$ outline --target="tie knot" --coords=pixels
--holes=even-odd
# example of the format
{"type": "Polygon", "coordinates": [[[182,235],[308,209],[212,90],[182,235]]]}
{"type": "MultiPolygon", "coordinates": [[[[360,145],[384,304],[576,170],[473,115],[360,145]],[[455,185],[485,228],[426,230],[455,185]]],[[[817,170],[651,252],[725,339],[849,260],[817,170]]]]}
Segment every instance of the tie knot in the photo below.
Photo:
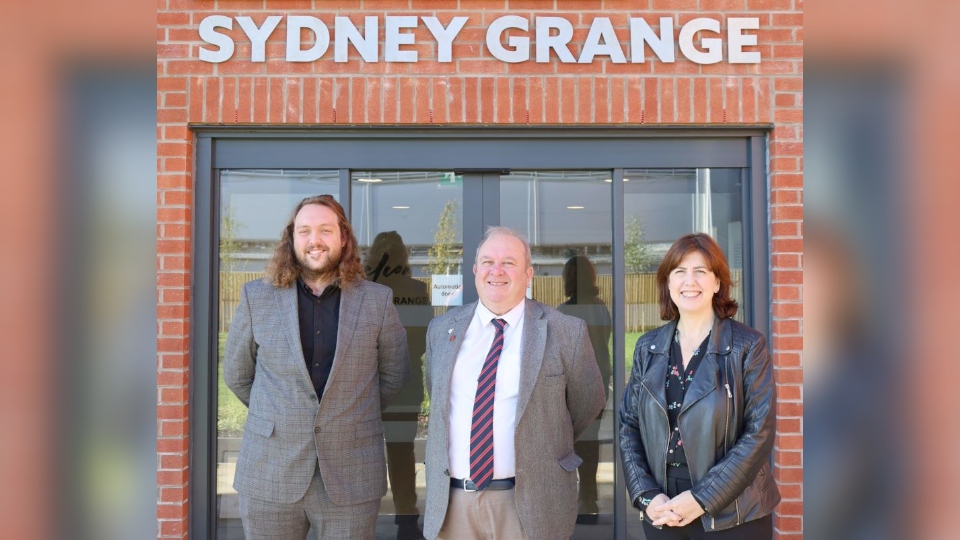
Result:
{"type": "Polygon", "coordinates": [[[506,324],[506,320],[501,318],[494,318],[496,319],[492,319],[492,322],[496,328],[497,331],[502,332],[506,324]]]}

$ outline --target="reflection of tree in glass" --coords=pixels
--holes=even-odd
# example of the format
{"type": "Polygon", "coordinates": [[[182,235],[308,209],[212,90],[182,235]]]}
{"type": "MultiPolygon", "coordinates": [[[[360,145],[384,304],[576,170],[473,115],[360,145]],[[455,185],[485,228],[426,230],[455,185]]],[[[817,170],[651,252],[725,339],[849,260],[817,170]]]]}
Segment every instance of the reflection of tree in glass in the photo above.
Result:
{"type": "Polygon", "coordinates": [[[239,437],[242,433],[248,410],[225,385],[222,373],[223,350],[230,321],[233,317],[233,309],[245,276],[239,273],[247,267],[245,262],[237,269],[239,256],[242,249],[242,244],[238,237],[240,233],[245,227],[235,216],[236,212],[233,205],[224,205],[221,211],[219,246],[220,270],[220,304],[222,316],[219,325],[218,376],[218,390],[217,394],[218,406],[217,422],[218,426],[218,437],[239,437]]]}
{"type": "Polygon", "coordinates": [[[456,240],[456,214],[457,204],[456,200],[450,200],[445,205],[441,213],[434,239],[434,244],[428,251],[430,262],[428,266],[431,275],[443,275],[452,274],[457,263],[457,259],[460,254],[458,250],[454,249],[454,244],[456,240]]]}
{"type": "Polygon", "coordinates": [[[237,235],[246,227],[234,217],[235,211],[232,204],[224,207],[222,211],[222,215],[220,227],[220,233],[219,250],[221,262],[221,271],[233,272],[235,270],[236,256],[241,250],[241,243],[237,235]]]}
{"type": "Polygon", "coordinates": [[[652,253],[648,245],[644,242],[645,230],[643,220],[636,215],[632,215],[626,224],[625,229],[624,262],[625,261],[626,272],[634,274],[643,272],[648,267],[656,262],[652,253]]]}

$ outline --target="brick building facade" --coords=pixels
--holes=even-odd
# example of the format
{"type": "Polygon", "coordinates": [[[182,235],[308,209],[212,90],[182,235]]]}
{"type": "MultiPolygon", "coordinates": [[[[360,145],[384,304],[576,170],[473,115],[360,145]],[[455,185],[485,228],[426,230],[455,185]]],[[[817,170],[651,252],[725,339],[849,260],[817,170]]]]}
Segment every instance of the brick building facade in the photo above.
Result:
{"type": "MultiPolygon", "coordinates": [[[[329,2],[314,0],[265,0],[255,3],[225,0],[158,0],[157,63],[158,430],[158,538],[183,538],[198,530],[191,522],[191,486],[199,461],[191,458],[192,411],[192,355],[196,257],[208,257],[193,243],[198,221],[211,213],[196,203],[197,129],[228,127],[256,131],[284,127],[301,131],[342,126],[457,126],[466,128],[595,126],[639,130],[662,128],[710,129],[734,126],[761,130],[766,134],[767,224],[769,288],[769,327],[779,399],[774,469],[784,499],[775,516],[776,537],[783,540],[802,538],[802,305],[801,301],[803,229],[803,0],[557,0],[520,2],[508,0],[361,0],[329,2]],[[758,18],[757,44],[748,48],[760,54],[760,63],[736,64],[724,61],[699,65],[678,52],[674,63],[663,62],[647,48],[645,61],[620,63],[600,54],[587,63],[563,63],[554,51],[548,62],[524,61],[510,64],[493,57],[485,40],[492,21],[512,14],[530,21],[531,31],[510,34],[532,36],[535,16],[566,18],[574,32],[568,48],[578,57],[595,19],[608,17],[629,59],[629,18],[642,17],[657,32],[662,16],[673,19],[675,37],[691,19],[713,18],[726,28],[729,17],[758,18]],[[439,62],[436,41],[422,22],[408,31],[416,41],[400,49],[419,53],[417,62],[389,62],[384,59],[385,16],[435,17],[445,26],[455,17],[469,17],[452,44],[451,62],[439,62]],[[331,31],[329,50],[316,61],[291,62],[284,59],[289,15],[308,15],[320,19],[331,31]],[[378,17],[380,46],[377,62],[363,60],[352,43],[346,63],[334,61],[334,17],[348,17],[362,33],[365,17],[378,17]],[[200,60],[200,49],[217,50],[199,36],[201,21],[215,15],[232,19],[232,31],[220,27],[219,34],[231,37],[236,49],[228,61],[215,63],[200,60]],[[265,62],[252,61],[253,48],[235,17],[249,17],[258,25],[275,15],[284,16],[265,44],[265,62]]],[[[302,32],[304,50],[314,43],[308,31],[302,32]]]]}

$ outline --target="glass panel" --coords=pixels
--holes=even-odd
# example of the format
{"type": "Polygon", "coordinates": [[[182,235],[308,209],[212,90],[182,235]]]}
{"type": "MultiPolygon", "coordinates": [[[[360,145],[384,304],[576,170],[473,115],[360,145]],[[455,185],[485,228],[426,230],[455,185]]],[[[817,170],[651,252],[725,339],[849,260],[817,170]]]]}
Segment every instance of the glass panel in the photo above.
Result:
{"type": "Polygon", "coordinates": [[[247,409],[224,384],[222,370],[224,345],[243,284],[262,277],[277,242],[293,208],[306,196],[330,194],[339,199],[339,171],[287,170],[222,170],[220,176],[221,208],[219,251],[220,269],[218,311],[219,326],[217,412],[217,540],[243,539],[236,493],[232,486],[236,459],[247,413],[247,409]]]}
{"type": "MultiPolygon", "coordinates": [[[[712,235],[727,256],[735,286],[732,292],[741,306],[735,318],[743,322],[745,315],[743,297],[743,206],[741,184],[744,172],[740,169],[686,168],[682,169],[637,169],[625,171],[624,198],[625,233],[624,252],[626,272],[625,281],[625,373],[628,380],[632,369],[634,344],[642,334],[663,324],[659,316],[656,270],[669,246],[681,236],[694,232],[703,232],[712,235]]],[[[627,538],[643,538],[642,525],[628,503],[627,538]]]]}
{"type": "Polygon", "coordinates": [[[584,460],[579,469],[579,510],[574,538],[613,538],[614,454],[612,445],[615,422],[612,413],[611,391],[612,357],[612,334],[611,304],[613,295],[612,258],[611,171],[516,171],[501,177],[501,224],[524,234],[530,241],[535,273],[530,294],[532,298],[586,321],[597,360],[606,385],[607,405],[588,431],[575,444],[575,451],[584,460]]]}
{"type": "Polygon", "coordinates": [[[389,494],[381,502],[377,538],[416,538],[411,534],[417,527],[425,499],[424,451],[430,404],[425,396],[422,365],[427,326],[432,318],[461,303],[462,289],[462,179],[452,173],[430,172],[377,172],[352,172],[353,225],[358,238],[368,279],[389,286],[394,291],[394,303],[406,329],[411,362],[410,379],[397,398],[383,413],[387,453],[389,494]]]}

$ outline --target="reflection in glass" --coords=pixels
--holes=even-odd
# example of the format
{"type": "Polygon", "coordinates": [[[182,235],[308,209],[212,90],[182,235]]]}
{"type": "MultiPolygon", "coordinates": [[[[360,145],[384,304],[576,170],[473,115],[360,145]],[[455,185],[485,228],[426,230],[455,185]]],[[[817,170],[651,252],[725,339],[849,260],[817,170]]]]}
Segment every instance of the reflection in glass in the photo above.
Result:
{"type": "Polygon", "coordinates": [[[391,404],[382,411],[385,433],[389,483],[398,527],[398,536],[412,537],[419,532],[417,521],[420,513],[417,507],[415,441],[424,393],[422,358],[425,351],[426,328],[433,315],[427,284],[410,276],[408,252],[401,236],[395,230],[378,233],[364,258],[364,267],[368,279],[390,287],[394,296],[394,302],[407,333],[407,343],[411,361],[409,380],[391,404]]]}
{"type": "Polygon", "coordinates": [[[223,349],[243,283],[261,278],[292,209],[305,197],[328,193],[339,199],[339,173],[335,171],[291,170],[248,170],[220,170],[219,277],[218,322],[217,454],[217,540],[231,540],[244,538],[240,521],[237,496],[233,486],[235,465],[248,409],[225,386],[222,373],[223,349]]]}
{"type": "Polygon", "coordinates": [[[575,445],[575,451],[584,460],[579,469],[579,506],[577,523],[573,538],[613,538],[613,506],[615,483],[612,440],[614,425],[610,395],[612,321],[610,317],[613,293],[612,266],[611,171],[514,171],[501,177],[500,208],[501,224],[520,232],[530,240],[534,273],[531,297],[586,321],[597,360],[606,385],[607,404],[601,414],[575,445]]]}
{"type": "Polygon", "coordinates": [[[352,222],[358,238],[368,279],[387,286],[393,290],[395,306],[406,329],[411,363],[410,379],[398,396],[383,412],[388,466],[389,494],[381,502],[378,537],[391,538],[421,538],[420,522],[425,494],[423,455],[430,404],[425,395],[422,364],[426,346],[426,330],[431,319],[456,303],[462,281],[462,184],[453,173],[400,171],[352,172],[352,222]]]}
{"type": "MultiPolygon", "coordinates": [[[[535,276],[559,276],[567,259],[577,253],[589,256],[601,274],[611,274],[612,252],[611,197],[610,171],[514,171],[501,177],[501,225],[514,229],[528,239],[531,246],[535,276]]],[[[551,298],[543,298],[544,303],[555,306],[563,301],[558,279],[551,298]]]]}
{"type": "MultiPolygon", "coordinates": [[[[612,320],[609,310],[599,295],[600,290],[597,286],[596,270],[591,260],[581,254],[570,258],[564,266],[562,274],[564,293],[569,299],[557,307],[561,312],[580,318],[586,322],[589,335],[604,385],[605,397],[609,402],[612,370],[609,343],[612,332],[612,320]]],[[[604,410],[575,444],[575,451],[583,460],[578,468],[579,478],[579,523],[596,523],[600,510],[598,503],[597,475],[600,458],[600,445],[599,434],[604,410]]]]}

